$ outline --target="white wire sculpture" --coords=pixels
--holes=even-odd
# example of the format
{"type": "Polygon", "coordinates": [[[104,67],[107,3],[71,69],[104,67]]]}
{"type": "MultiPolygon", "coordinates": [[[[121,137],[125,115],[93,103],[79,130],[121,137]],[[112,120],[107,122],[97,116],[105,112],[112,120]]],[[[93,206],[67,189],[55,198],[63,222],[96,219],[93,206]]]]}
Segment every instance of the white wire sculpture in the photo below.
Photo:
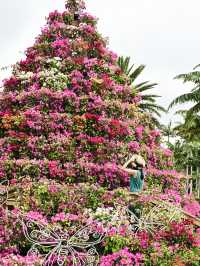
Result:
{"type": "Polygon", "coordinates": [[[130,215],[130,224],[129,229],[135,234],[141,231],[146,231],[152,234],[154,233],[157,228],[160,228],[164,225],[159,221],[154,220],[156,219],[152,219],[152,210],[148,213],[146,213],[143,211],[142,210],[139,217],[129,209],[127,209],[127,214],[130,215]]]}
{"type": "Polygon", "coordinates": [[[59,227],[51,229],[46,226],[35,221],[26,220],[26,218],[19,217],[19,220],[22,225],[24,235],[29,242],[33,244],[31,248],[28,252],[28,255],[35,255],[42,256],[44,260],[43,266],[51,266],[55,265],[62,266],[65,264],[65,260],[68,255],[72,258],[73,266],[94,266],[98,265],[99,260],[99,256],[95,246],[103,241],[105,234],[100,234],[94,231],[91,225],[87,225],[76,232],[73,236],[69,236],[67,232],[62,232],[59,227]],[[50,250],[44,255],[40,255],[40,250],[46,248],[50,250]]]}
{"type": "Polygon", "coordinates": [[[163,230],[167,225],[170,222],[179,220],[184,217],[184,216],[180,208],[176,206],[170,205],[164,202],[159,202],[159,204],[155,206],[150,210],[145,208],[141,210],[140,214],[138,216],[128,208],[126,210],[128,216],[129,214],[130,224],[129,228],[132,232],[137,233],[141,231],[146,231],[152,234],[159,229],[159,230],[163,230]]]}

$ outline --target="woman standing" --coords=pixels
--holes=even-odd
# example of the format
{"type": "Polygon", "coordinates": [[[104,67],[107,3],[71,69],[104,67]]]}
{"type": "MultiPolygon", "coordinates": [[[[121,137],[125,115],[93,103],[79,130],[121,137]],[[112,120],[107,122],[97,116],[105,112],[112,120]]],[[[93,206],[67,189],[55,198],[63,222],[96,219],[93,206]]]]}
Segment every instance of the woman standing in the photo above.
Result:
{"type": "Polygon", "coordinates": [[[144,172],[143,168],[145,167],[145,161],[141,156],[137,155],[133,155],[122,167],[119,168],[125,171],[129,174],[131,175],[130,180],[130,191],[133,192],[141,192],[143,188],[144,182],[144,172]]]}

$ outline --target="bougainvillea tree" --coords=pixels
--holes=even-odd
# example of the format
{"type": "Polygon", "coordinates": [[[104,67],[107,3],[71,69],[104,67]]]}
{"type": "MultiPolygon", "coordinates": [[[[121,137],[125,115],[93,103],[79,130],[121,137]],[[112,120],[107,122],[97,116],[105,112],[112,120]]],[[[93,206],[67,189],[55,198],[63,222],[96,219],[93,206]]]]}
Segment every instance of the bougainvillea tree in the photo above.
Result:
{"type": "MultiPolygon", "coordinates": [[[[1,178],[15,179],[19,181],[26,176],[36,181],[42,178],[54,179],[63,183],[97,182],[111,188],[128,184],[128,176],[116,166],[125,161],[127,157],[136,152],[141,153],[148,162],[148,168],[155,168],[161,170],[172,164],[170,152],[160,149],[160,132],[152,129],[147,115],[138,112],[137,106],[139,99],[138,95],[134,95],[128,79],[118,66],[117,61],[117,55],[107,49],[106,42],[96,30],[96,19],[84,11],[84,4],[79,1],[69,1],[66,5],[67,10],[62,13],[56,11],[51,13],[47,20],[47,25],[42,29],[42,33],[37,37],[34,45],[26,50],[26,58],[15,65],[11,77],[4,81],[4,89],[0,99],[0,114],[1,124],[0,128],[1,146],[0,160],[1,178]]],[[[166,170],[161,174],[172,176],[166,170]]]]}
{"type": "MultiPolygon", "coordinates": [[[[143,205],[156,196],[160,199],[167,200],[181,206],[184,200],[181,194],[181,176],[173,170],[172,153],[160,145],[161,133],[153,128],[147,114],[139,112],[138,105],[140,98],[131,87],[129,79],[118,66],[116,54],[108,50],[106,41],[98,32],[96,28],[97,19],[86,12],[84,2],[79,0],[69,0],[66,4],[66,10],[62,13],[55,11],[49,14],[46,25],[32,47],[28,48],[25,53],[27,57],[14,65],[11,78],[4,80],[4,89],[0,96],[0,181],[8,180],[10,190],[15,192],[14,210],[1,207],[0,218],[0,265],[73,265],[89,265],[77,260],[73,257],[75,253],[68,242],[68,253],[61,239],[66,239],[58,233],[49,233],[45,228],[56,226],[72,235],[89,222],[97,232],[106,233],[104,240],[98,244],[97,250],[100,257],[99,265],[170,265],[184,261],[198,261],[197,251],[199,243],[198,232],[193,224],[183,219],[178,219],[159,229],[160,234],[153,234],[150,230],[130,233],[127,215],[115,210],[130,203],[128,192],[129,176],[118,167],[133,153],[140,153],[147,161],[146,191],[137,204],[143,205]],[[38,237],[35,243],[24,228],[24,223],[19,223],[19,215],[22,211],[24,217],[32,221],[32,228],[40,226],[42,237],[38,237]],[[34,252],[27,252],[34,243],[34,252]],[[47,254],[45,263],[42,254],[47,254]]],[[[86,245],[79,246],[78,258],[81,258],[80,249],[86,250],[86,245]]],[[[195,215],[200,211],[197,203],[195,215]]]]}

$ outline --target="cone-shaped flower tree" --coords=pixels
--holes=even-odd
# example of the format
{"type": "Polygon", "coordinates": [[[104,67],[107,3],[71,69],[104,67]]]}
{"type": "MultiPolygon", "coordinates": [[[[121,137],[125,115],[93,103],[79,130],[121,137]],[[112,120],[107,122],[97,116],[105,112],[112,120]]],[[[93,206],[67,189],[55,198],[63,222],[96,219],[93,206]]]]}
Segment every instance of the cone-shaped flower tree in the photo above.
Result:
{"type": "Polygon", "coordinates": [[[26,50],[26,58],[15,65],[12,77],[4,82],[4,89],[0,99],[0,135],[1,139],[0,146],[0,160],[1,177],[20,180],[27,176],[37,181],[42,178],[55,179],[66,183],[73,182],[77,183],[88,181],[93,183],[98,182],[103,185],[107,185],[111,188],[122,185],[128,185],[128,176],[116,166],[124,162],[127,157],[136,152],[140,152],[149,163],[149,167],[160,168],[161,154],[166,157],[164,164],[170,163],[167,154],[161,151],[159,141],[159,132],[150,128],[147,115],[138,112],[137,104],[140,99],[131,89],[128,78],[122,72],[117,64],[117,56],[106,48],[106,42],[96,30],[96,19],[84,12],[84,2],[72,0],[66,3],[67,10],[61,14],[56,11],[50,14],[46,25],[36,40],[35,44],[26,50]]]}
{"type": "Polygon", "coordinates": [[[0,181],[7,179],[18,192],[15,204],[25,217],[41,223],[39,227],[37,223],[19,225],[20,219],[13,217],[19,210],[9,211],[9,216],[4,207],[0,209],[0,265],[73,265],[96,265],[88,264],[92,254],[97,255],[93,248],[93,244],[99,244],[101,240],[91,242],[91,239],[86,237],[85,231],[81,231],[68,241],[69,237],[88,222],[94,226],[97,232],[102,232],[102,225],[106,231],[105,242],[96,249],[101,256],[101,265],[141,265],[142,261],[149,261],[149,265],[172,265],[183,251],[169,241],[176,241],[186,248],[193,261],[195,261],[196,249],[189,253],[191,246],[196,247],[198,239],[191,234],[194,228],[185,222],[179,223],[182,217],[164,215],[165,224],[175,218],[177,223],[169,224],[169,229],[159,231],[159,236],[153,233],[155,224],[151,223],[148,228],[140,227],[139,234],[130,230],[127,214],[116,211],[113,207],[127,205],[129,201],[126,188],[111,191],[116,188],[129,186],[129,175],[117,167],[134,153],[141,153],[147,162],[147,187],[163,188],[168,194],[162,195],[162,199],[175,199],[179,204],[181,200],[177,191],[180,186],[177,173],[172,170],[171,152],[160,146],[160,133],[151,126],[149,117],[144,113],[140,113],[137,106],[140,98],[129,85],[130,81],[117,64],[117,56],[106,47],[106,42],[96,30],[96,19],[84,11],[85,6],[82,0],[67,0],[66,9],[62,14],[57,11],[50,13],[45,26],[32,47],[26,49],[26,58],[15,65],[11,77],[4,81],[4,89],[0,96],[0,181]],[[169,245],[168,257],[160,258],[161,245],[166,249],[169,245]],[[37,256],[31,257],[26,255],[31,245],[37,256]],[[84,253],[90,247],[86,256],[88,260],[81,259],[80,251],[84,253]],[[60,230],[45,229],[50,225],[59,226],[60,230]],[[38,253],[47,255],[43,261],[38,253]],[[33,229],[32,234],[27,233],[29,228],[33,229]],[[60,234],[62,228],[66,233],[60,234]]]}

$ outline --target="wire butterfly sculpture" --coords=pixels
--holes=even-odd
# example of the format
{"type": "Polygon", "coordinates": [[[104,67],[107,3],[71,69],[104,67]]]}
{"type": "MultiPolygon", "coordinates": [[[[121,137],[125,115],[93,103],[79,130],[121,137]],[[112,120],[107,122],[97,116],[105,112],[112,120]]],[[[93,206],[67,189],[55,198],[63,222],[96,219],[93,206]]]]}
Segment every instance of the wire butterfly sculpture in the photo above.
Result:
{"type": "MultiPolygon", "coordinates": [[[[98,234],[95,230],[89,224],[82,228],[78,230],[75,234],[71,236],[66,232],[62,232],[60,228],[56,227],[50,229],[48,226],[30,219],[26,217],[23,213],[19,211],[17,215],[17,221],[21,224],[23,233],[25,237],[32,245],[31,249],[28,251],[27,255],[35,255],[39,256],[43,258],[43,266],[54,266],[52,265],[64,266],[66,257],[70,257],[74,266],[94,266],[98,265],[99,260],[99,256],[95,246],[103,241],[105,233],[98,234]],[[44,250],[48,250],[45,255],[41,255],[44,253],[44,250]],[[43,252],[39,253],[41,249],[43,252]]],[[[5,180],[0,183],[0,206],[5,207],[9,199],[9,181],[5,180]]],[[[12,214],[9,210],[5,210],[9,213],[12,217],[12,214]]]]}
{"type": "Polygon", "coordinates": [[[19,220],[22,226],[23,232],[26,238],[29,242],[33,244],[31,248],[28,252],[28,255],[35,255],[42,256],[44,260],[43,266],[51,266],[56,265],[61,266],[65,265],[65,260],[67,257],[71,257],[73,266],[94,266],[98,265],[99,260],[99,256],[95,246],[103,241],[105,235],[104,233],[100,234],[94,231],[91,225],[87,225],[79,230],[73,235],[69,236],[67,232],[62,232],[59,227],[52,229],[49,228],[45,225],[32,220],[33,221],[28,220],[25,218],[20,217],[19,220]],[[50,250],[44,255],[40,255],[40,249],[50,250]]]}
{"type": "Polygon", "coordinates": [[[132,211],[128,208],[126,210],[127,215],[129,215],[130,224],[129,228],[132,232],[136,233],[142,231],[146,231],[152,234],[158,229],[163,230],[166,226],[166,221],[168,223],[173,221],[178,220],[184,217],[183,213],[182,213],[181,209],[176,206],[170,204],[170,205],[164,202],[159,202],[159,204],[153,207],[150,211],[146,209],[141,210],[138,214],[132,211]]]}

